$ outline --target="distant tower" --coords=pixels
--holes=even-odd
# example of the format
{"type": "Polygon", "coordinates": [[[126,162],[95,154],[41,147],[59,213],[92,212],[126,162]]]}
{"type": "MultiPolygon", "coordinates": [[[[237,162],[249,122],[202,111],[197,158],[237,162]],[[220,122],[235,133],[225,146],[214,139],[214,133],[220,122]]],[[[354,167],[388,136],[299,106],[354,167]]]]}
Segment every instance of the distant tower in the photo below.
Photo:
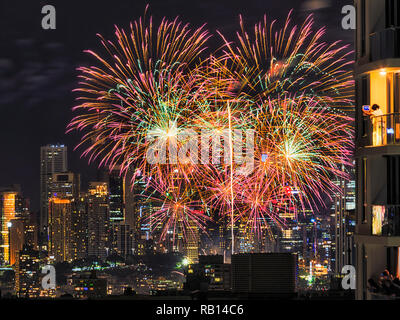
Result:
{"type": "Polygon", "coordinates": [[[55,197],[50,199],[49,204],[49,250],[50,256],[53,256],[56,262],[71,261],[72,259],[72,232],[71,228],[72,226],[72,199],[64,198],[57,198],[55,197]]]}
{"type": "Polygon", "coordinates": [[[108,180],[109,184],[109,188],[110,204],[109,202],[110,210],[110,222],[115,223],[124,222],[125,218],[125,194],[124,190],[125,188],[124,177],[120,175],[120,171],[118,167],[109,173],[109,178],[108,180]]]}
{"type": "Polygon", "coordinates": [[[23,208],[23,202],[19,191],[12,189],[6,189],[0,193],[0,224],[1,228],[0,247],[0,262],[7,263],[14,262],[14,258],[11,262],[11,239],[10,235],[14,233],[12,229],[12,221],[20,217],[22,213],[23,208]]]}
{"type": "Polygon", "coordinates": [[[72,252],[73,260],[82,259],[87,257],[88,235],[87,236],[88,228],[87,197],[87,195],[83,193],[78,197],[73,200],[72,209],[73,210],[72,215],[71,226],[73,238],[72,241],[72,252]]]}
{"type": "Polygon", "coordinates": [[[63,145],[46,145],[41,147],[40,179],[40,199],[40,232],[46,234],[47,234],[48,208],[49,200],[51,196],[51,192],[49,188],[52,182],[52,178],[54,173],[60,173],[68,171],[67,160],[67,147],[63,145]]]}
{"type": "Polygon", "coordinates": [[[184,247],[184,252],[186,257],[189,259],[190,263],[198,263],[199,259],[199,245],[200,241],[199,230],[197,226],[194,222],[190,221],[189,222],[189,227],[187,231],[186,240],[184,247]]]}
{"type": "Polygon", "coordinates": [[[41,260],[39,251],[36,251],[29,247],[24,247],[23,250],[17,252],[17,257],[15,267],[15,291],[18,297],[25,298],[38,298],[40,294],[41,288],[41,284],[40,280],[41,276],[40,267],[41,260]]]}
{"type": "Polygon", "coordinates": [[[120,254],[119,238],[120,238],[123,227],[120,227],[124,224],[125,216],[124,186],[124,177],[120,175],[120,172],[119,168],[115,168],[115,169],[108,173],[108,179],[107,179],[109,190],[109,212],[110,234],[109,234],[112,253],[120,254]]]}
{"type": "Polygon", "coordinates": [[[87,200],[88,202],[88,255],[102,259],[106,259],[109,249],[108,245],[109,227],[109,201],[108,184],[104,182],[91,182],[89,188],[87,200]]]}
{"type": "Polygon", "coordinates": [[[355,205],[355,189],[354,170],[352,167],[350,171],[352,179],[346,182],[343,178],[339,178],[334,182],[338,187],[338,191],[333,194],[333,198],[332,213],[334,214],[335,222],[334,226],[335,260],[335,264],[334,268],[336,274],[340,274],[342,269],[346,265],[354,265],[355,247],[353,242],[354,230],[354,223],[355,219],[354,215],[355,205]]]}
{"type": "Polygon", "coordinates": [[[77,227],[86,227],[79,225],[75,222],[80,220],[81,211],[77,212],[76,209],[77,201],[79,200],[80,182],[80,175],[72,173],[56,173],[52,175],[52,181],[49,186],[49,192],[51,196],[49,200],[48,232],[49,236],[49,249],[50,255],[54,256],[55,261],[59,262],[77,260],[77,242],[79,239],[77,232],[77,227]]]}

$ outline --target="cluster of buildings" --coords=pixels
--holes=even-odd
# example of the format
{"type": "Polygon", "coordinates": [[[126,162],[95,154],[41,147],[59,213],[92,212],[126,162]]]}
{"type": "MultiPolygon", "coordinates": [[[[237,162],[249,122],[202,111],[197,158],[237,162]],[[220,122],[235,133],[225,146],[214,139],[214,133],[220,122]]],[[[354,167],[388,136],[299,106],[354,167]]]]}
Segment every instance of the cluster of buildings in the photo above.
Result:
{"type": "MultiPolygon", "coordinates": [[[[15,293],[20,296],[50,296],[54,293],[41,290],[39,284],[31,293],[32,281],[40,282],[42,265],[89,259],[103,261],[112,255],[123,259],[132,256],[180,252],[191,266],[207,266],[212,264],[203,261],[210,255],[217,255],[222,261],[217,269],[221,276],[215,276],[211,287],[227,286],[228,263],[231,259],[231,232],[229,223],[208,226],[209,236],[202,237],[194,224],[191,228],[190,237],[185,239],[177,233],[175,241],[167,237],[164,242],[156,242],[157,232],[146,217],[153,210],[159,210],[162,203],[149,201],[142,195],[145,188],[144,182],[139,178],[131,185],[132,175],[121,176],[118,167],[111,172],[99,170],[97,181],[89,182],[87,188],[83,191],[80,174],[68,170],[67,146],[62,145],[49,145],[41,147],[40,196],[40,214],[33,214],[19,186],[0,189],[1,226],[0,265],[12,267],[15,272],[15,293]]],[[[353,260],[353,245],[352,238],[354,222],[354,182],[337,181],[345,191],[331,196],[334,200],[330,214],[317,215],[311,210],[299,209],[295,202],[296,190],[287,190],[292,194],[294,201],[278,214],[286,221],[284,229],[269,230],[265,228],[261,240],[249,228],[246,222],[242,221],[234,226],[234,250],[235,254],[266,253],[296,253],[300,288],[311,289],[318,278],[319,285],[325,288],[329,287],[330,277],[341,270],[342,265],[347,264],[353,260]]],[[[168,278],[164,284],[157,280],[157,285],[140,284],[152,290],[160,286],[168,287],[168,278]]],[[[197,267],[189,268],[187,275],[198,274],[197,267]]]]}

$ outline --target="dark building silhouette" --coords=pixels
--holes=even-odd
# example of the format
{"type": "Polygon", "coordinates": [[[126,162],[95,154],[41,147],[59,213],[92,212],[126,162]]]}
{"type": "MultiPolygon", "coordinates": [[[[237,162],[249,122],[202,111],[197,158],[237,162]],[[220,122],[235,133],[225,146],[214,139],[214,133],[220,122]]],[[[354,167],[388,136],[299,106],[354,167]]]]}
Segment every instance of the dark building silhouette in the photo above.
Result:
{"type": "Polygon", "coordinates": [[[248,254],[242,254],[232,255],[232,260],[231,264],[232,272],[232,292],[240,294],[260,294],[264,296],[270,295],[275,297],[278,296],[290,296],[295,294],[296,290],[297,258],[296,254],[284,253],[250,253],[248,254]]]}

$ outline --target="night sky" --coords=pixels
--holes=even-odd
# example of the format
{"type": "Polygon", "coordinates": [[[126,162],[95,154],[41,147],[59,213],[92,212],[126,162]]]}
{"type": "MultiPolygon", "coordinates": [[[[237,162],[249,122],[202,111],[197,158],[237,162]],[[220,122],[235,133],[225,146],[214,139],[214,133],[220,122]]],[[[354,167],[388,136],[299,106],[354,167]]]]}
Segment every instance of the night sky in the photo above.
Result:
{"type": "Polygon", "coordinates": [[[215,35],[209,44],[211,52],[222,44],[214,30],[219,30],[232,40],[238,26],[238,15],[242,14],[249,27],[261,20],[265,12],[270,19],[284,20],[293,7],[295,19],[300,22],[307,14],[314,12],[317,27],[327,26],[326,41],[340,40],[352,44],[354,31],[341,29],[341,8],[347,4],[352,4],[352,0],[310,0],[306,1],[292,0],[191,0],[163,0],[151,1],[129,0],[95,1],[55,0],[42,1],[0,0],[0,187],[20,183],[25,196],[31,199],[32,210],[39,210],[39,198],[40,146],[52,143],[63,143],[69,146],[69,169],[81,173],[84,184],[95,177],[95,168],[87,165],[86,159],[80,159],[79,151],[73,152],[73,148],[79,140],[76,134],[65,134],[66,126],[73,116],[70,108],[74,106],[76,95],[71,91],[77,86],[76,67],[84,65],[89,65],[95,61],[82,51],[86,49],[98,50],[102,48],[95,33],[100,33],[108,38],[112,38],[115,24],[126,27],[143,14],[146,4],[150,3],[150,12],[158,22],[164,16],[172,19],[179,15],[182,21],[190,23],[195,28],[207,23],[207,29],[215,35]],[[47,4],[55,5],[57,15],[57,30],[42,30],[41,25],[41,8],[47,4]]]}

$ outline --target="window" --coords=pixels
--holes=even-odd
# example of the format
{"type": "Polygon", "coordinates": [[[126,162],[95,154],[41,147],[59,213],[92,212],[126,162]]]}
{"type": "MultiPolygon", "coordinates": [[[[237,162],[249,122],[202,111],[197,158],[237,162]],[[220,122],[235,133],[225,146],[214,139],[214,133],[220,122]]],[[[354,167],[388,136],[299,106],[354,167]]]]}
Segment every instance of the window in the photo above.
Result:
{"type": "Polygon", "coordinates": [[[399,13],[400,9],[400,5],[399,0],[386,0],[385,5],[385,24],[386,28],[396,27],[400,25],[400,15],[399,13]]]}
{"type": "Polygon", "coordinates": [[[367,159],[365,158],[362,159],[361,168],[361,185],[362,191],[361,195],[362,207],[362,213],[361,222],[364,223],[366,222],[366,208],[367,188],[367,159]]]}
{"type": "Polygon", "coordinates": [[[372,206],[372,234],[378,236],[400,236],[400,206],[382,206],[376,205],[378,206],[372,206]]]}
{"type": "Polygon", "coordinates": [[[388,204],[395,205],[400,205],[400,156],[386,156],[387,162],[387,200],[388,204]]]}
{"type": "Polygon", "coordinates": [[[400,111],[400,73],[396,72],[394,73],[388,73],[387,76],[387,113],[399,113],[400,111]]]}
{"type": "Polygon", "coordinates": [[[399,269],[400,265],[399,264],[399,257],[400,259],[399,252],[400,247],[388,247],[387,250],[387,268],[391,274],[396,276],[398,277],[400,276],[399,269]]]}
{"type": "Polygon", "coordinates": [[[394,76],[394,89],[393,96],[394,94],[393,101],[394,99],[393,112],[395,113],[399,113],[400,111],[400,73],[395,73],[394,76]]]}
{"type": "Polygon", "coordinates": [[[374,235],[381,236],[382,232],[383,226],[387,224],[386,217],[385,212],[386,214],[385,207],[383,206],[372,206],[372,234],[374,235]]]}

